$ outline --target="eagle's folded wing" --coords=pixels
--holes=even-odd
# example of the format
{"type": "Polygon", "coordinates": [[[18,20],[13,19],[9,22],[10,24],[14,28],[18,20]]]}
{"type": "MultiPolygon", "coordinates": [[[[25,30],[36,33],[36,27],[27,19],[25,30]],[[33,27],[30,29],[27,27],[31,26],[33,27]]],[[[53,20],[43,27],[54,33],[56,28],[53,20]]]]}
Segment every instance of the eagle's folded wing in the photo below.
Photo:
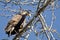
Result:
{"type": "Polygon", "coordinates": [[[13,31],[17,23],[21,20],[22,16],[17,14],[18,15],[14,15],[13,17],[8,23],[7,27],[5,29],[6,33],[11,32],[13,31]]]}

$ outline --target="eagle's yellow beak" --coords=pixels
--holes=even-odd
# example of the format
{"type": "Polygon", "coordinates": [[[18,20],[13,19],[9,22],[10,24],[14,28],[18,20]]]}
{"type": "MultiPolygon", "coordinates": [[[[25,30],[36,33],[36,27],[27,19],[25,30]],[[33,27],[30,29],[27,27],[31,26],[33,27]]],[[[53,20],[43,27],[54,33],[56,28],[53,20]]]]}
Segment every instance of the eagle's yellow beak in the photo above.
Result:
{"type": "Polygon", "coordinates": [[[31,14],[29,14],[27,15],[31,17],[31,14]]]}

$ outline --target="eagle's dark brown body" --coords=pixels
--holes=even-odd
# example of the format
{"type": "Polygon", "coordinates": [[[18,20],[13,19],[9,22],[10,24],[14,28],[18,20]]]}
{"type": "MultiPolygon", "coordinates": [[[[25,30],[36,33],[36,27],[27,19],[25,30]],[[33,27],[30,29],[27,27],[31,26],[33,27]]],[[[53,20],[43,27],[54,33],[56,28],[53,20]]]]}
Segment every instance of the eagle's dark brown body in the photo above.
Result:
{"type": "MultiPolygon", "coordinates": [[[[26,14],[22,15],[20,14],[18,14],[14,16],[8,23],[7,27],[5,29],[7,35],[8,33],[8,36],[13,35],[19,33],[19,30],[21,25],[24,21],[27,15],[26,14]]],[[[25,13],[26,13],[26,12],[25,11],[25,13]]]]}
{"type": "Polygon", "coordinates": [[[19,15],[19,18],[17,18],[17,15],[14,16],[14,18],[12,18],[12,20],[8,23],[7,27],[5,29],[10,31],[6,31],[7,34],[9,35],[11,30],[13,31],[11,32],[11,35],[15,34],[19,32],[20,26],[23,22],[25,20],[25,17],[26,17],[25,15],[19,15]],[[13,27],[14,27],[14,30],[12,30],[13,27]],[[14,21],[13,19],[15,19],[14,21]],[[17,20],[15,21],[15,20],[17,20]],[[16,17],[16,18],[15,17],[16,17]],[[11,22],[12,21],[12,22],[11,22]],[[10,25],[11,25],[11,26],[10,25]],[[10,26],[10,27],[9,26],[10,26]],[[10,28],[11,28],[11,29],[10,28]],[[10,30],[9,30],[10,29],[10,30]]]}

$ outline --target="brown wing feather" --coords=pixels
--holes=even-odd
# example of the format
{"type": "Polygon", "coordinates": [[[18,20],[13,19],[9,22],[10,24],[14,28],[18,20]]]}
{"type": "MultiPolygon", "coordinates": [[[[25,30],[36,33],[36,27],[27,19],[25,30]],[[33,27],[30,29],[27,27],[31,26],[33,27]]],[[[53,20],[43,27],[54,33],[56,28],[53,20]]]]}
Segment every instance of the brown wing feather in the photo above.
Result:
{"type": "Polygon", "coordinates": [[[13,17],[8,23],[7,27],[5,29],[6,32],[13,31],[15,29],[13,27],[21,20],[22,16],[23,15],[18,15],[18,14],[14,16],[13,17]]]}

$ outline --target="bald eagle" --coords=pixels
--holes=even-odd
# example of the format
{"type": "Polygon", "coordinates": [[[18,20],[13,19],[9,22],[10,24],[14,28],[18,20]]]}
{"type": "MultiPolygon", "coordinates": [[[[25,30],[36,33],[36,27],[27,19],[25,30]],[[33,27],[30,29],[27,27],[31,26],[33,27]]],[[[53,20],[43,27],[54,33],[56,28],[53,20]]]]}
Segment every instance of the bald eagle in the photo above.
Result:
{"type": "Polygon", "coordinates": [[[21,25],[24,21],[26,17],[27,16],[31,16],[29,12],[27,11],[23,11],[21,14],[17,14],[13,16],[13,17],[8,23],[6,28],[5,29],[6,34],[8,34],[8,36],[13,35],[19,33],[19,29],[23,28],[22,27],[21,25]],[[20,28],[20,26],[21,26],[21,27],[20,28]]]}

